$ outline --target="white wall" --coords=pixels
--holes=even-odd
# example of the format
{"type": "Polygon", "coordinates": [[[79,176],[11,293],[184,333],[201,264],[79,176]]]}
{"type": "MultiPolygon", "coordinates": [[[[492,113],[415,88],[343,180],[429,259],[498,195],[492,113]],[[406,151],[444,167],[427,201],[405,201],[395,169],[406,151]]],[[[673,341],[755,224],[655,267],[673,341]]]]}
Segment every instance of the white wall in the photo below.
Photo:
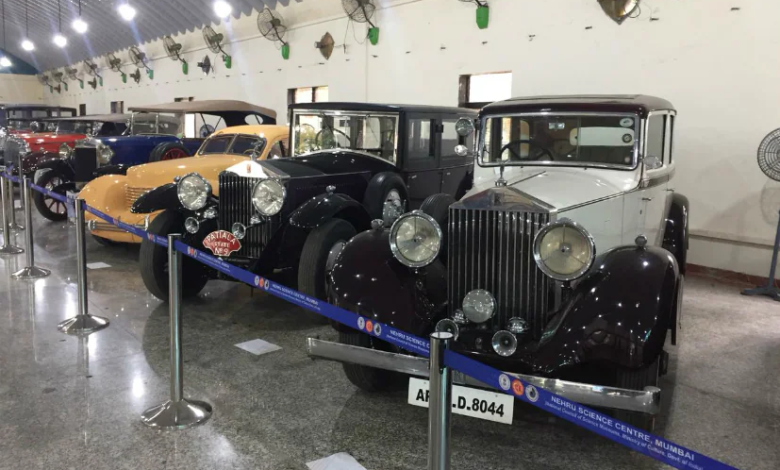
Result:
{"type": "Polygon", "coordinates": [[[44,91],[35,76],[10,74],[0,74],[0,103],[42,103],[44,99],[44,91]]]}
{"type": "MultiPolygon", "coordinates": [[[[225,70],[219,61],[216,76],[203,77],[194,65],[206,54],[202,49],[186,54],[191,66],[189,77],[182,76],[178,64],[164,57],[154,61],[156,80],[124,85],[113,72],[105,72],[106,86],[96,91],[76,89],[60,96],[45,93],[45,98],[68,106],[86,102],[89,113],[107,112],[111,100],[123,100],[128,105],[171,101],[174,97],[239,98],[274,108],[286,117],[286,89],[300,86],[329,85],[331,100],[388,102],[456,105],[459,74],[500,71],[513,71],[513,95],[585,93],[639,93],[659,95],[675,103],[679,113],[675,145],[679,165],[674,187],[691,198],[691,222],[695,235],[689,260],[697,264],[761,275],[768,271],[769,254],[780,207],[780,183],[769,182],[756,166],[755,151],[763,136],[780,125],[780,70],[772,60],[780,46],[774,20],[780,16],[780,3],[755,0],[644,0],[642,16],[617,26],[603,14],[596,0],[491,0],[491,28],[481,32],[475,25],[473,5],[449,0],[385,0],[377,18],[382,33],[378,47],[358,44],[351,29],[346,35],[347,53],[338,47],[327,63],[313,45],[328,30],[340,46],[344,43],[346,23],[338,0],[321,0],[296,3],[280,10],[293,28],[289,35],[292,49],[291,59],[284,62],[273,44],[258,36],[254,17],[230,21],[235,42],[227,47],[234,57],[234,70],[225,70]]],[[[188,50],[202,48],[200,31],[176,37],[188,50]]],[[[163,56],[159,42],[143,46],[150,56],[163,56]]],[[[365,26],[355,25],[358,37],[365,35],[365,26]]]]}

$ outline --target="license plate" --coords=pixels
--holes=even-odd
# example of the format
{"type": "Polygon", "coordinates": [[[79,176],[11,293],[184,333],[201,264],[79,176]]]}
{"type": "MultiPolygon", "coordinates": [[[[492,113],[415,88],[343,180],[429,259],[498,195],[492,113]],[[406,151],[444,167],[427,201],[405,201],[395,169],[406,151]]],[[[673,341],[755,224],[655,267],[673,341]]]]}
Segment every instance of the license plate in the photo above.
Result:
{"type": "MultiPolygon", "coordinates": [[[[454,385],[452,389],[452,409],[453,413],[505,424],[512,424],[513,414],[514,398],[508,395],[472,388],[454,385]]],[[[412,405],[428,408],[429,394],[429,381],[415,378],[409,378],[408,403],[412,405]]]]}
{"type": "Polygon", "coordinates": [[[211,250],[214,255],[222,257],[230,256],[231,253],[241,250],[241,244],[237,238],[230,232],[223,230],[219,230],[208,234],[204,240],[203,245],[210,250],[211,250]]]}

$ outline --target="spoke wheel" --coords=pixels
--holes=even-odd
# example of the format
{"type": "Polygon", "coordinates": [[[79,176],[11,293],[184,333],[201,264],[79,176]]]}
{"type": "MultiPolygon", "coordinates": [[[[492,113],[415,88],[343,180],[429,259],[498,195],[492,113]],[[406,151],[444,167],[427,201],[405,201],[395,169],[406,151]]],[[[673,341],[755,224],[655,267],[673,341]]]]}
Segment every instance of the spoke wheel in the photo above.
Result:
{"type": "MultiPolygon", "coordinates": [[[[67,208],[66,204],[42,193],[36,191],[33,195],[33,201],[40,214],[51,221],[62,221],[67,219],[67,208]]],[[[48,171],[39,177],[36,183],[37,185],[59,194],[65,195],[64,191],[57,190],[68,182],[59,174],[53,171],[48,171]]]]}
{"type": "Polygon", "coordinates": [[[179,159],[188,157],[187,153],[178,148],[174,148],[167,151],[162,155],[161,159],[162,161],[179,159]]]}

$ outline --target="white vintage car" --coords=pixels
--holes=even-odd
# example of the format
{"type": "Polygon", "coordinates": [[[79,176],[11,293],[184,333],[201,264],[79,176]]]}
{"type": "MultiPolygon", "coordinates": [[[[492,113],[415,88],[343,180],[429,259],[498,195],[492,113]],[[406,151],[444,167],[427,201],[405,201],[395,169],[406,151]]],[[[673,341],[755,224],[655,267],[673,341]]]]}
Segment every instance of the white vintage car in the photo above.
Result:
{"type": "MultiPolygon", "coordinates": [[[[464,137],[478,129],[474,188],[458,202],[445,195],[432,195],[419,210],[405,214],[389,228],[375,222],[374,229],[355,236],[345,247],[331,276],[331,300],[334,304],[417,335],[446,330],[456,335],[453,349],[535,383],[584,404],[615,408],[626,418],[644,425],[659,411],[658,377],[666,372],[668,356],[664,350],[667,338],[676,343],[686,261],[688,200],[674,190],[673,136],[676,113],[670,102],[656,97],[640,96],[557,96],[514,99],[486,106],[476,122],[459,121],[458,132],[464,137]]],[[[388,386],[397,372],[406,370],[375,351],[396,352],[388,345],[365,334],[341,328],[340,344],[319,342],[316,355],[347,361],[345,371],[354,384],[369,391],[388,386]]],[[[470,152],[460,145],[459,154],[470,152]]]]}

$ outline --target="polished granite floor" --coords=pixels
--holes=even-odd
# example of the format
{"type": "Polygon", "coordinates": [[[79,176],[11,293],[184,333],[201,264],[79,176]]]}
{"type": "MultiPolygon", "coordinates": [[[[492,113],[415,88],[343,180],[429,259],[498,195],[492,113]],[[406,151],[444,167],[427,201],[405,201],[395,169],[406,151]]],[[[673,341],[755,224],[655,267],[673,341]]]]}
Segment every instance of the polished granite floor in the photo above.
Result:
{"type": "MultiPolygon", "coordinates": [[[[144,410],[165,400],[168,393],[168,308],[147,293],[137,272],[137,247],[103,247],[89,239],[88,262],[106,262],[110,267],[89,271],[89,310],[110,319],[110,327],[83,340],[58,333],[56,323],[76,314],[75,228],[67,223],[51,223],[36,219],[35,236],[38,265],[52,269],[54,275],[33,284],[13,281],[8,276],[24,264],[24,256],[0,258],[0,469],[306,469],[306,463],[340,452],[350,453],[368,470],[422,469],[426,467],[426,410],[406,405],[405,392],[375,395],[359,392],[347,381],[338,364],[308,359],[303,339],[311,335],[333,338],[332,330],[299,309],[235,283],[213,282],[201,298],[184,304],[185,394],[212,403],[215,415],[205,425],[181,431],[163,432],[146,428],[138,418],[144,410]],[[257,337],[283,347],[281,351],[255,356],[234,346],[257,337]]],[[[667,438],[743,469],[780,469],[780,305],[768,299],[740,297],[738,287],[701,279],[688,279],[681,346],[672,349],[672,371],[664,380],[665,412],[657,431],[667,438]]],[[[453,469],[657,469],[662,465],[519,402],[512,427],[458,416],[453,417],[453,469]]]]}

